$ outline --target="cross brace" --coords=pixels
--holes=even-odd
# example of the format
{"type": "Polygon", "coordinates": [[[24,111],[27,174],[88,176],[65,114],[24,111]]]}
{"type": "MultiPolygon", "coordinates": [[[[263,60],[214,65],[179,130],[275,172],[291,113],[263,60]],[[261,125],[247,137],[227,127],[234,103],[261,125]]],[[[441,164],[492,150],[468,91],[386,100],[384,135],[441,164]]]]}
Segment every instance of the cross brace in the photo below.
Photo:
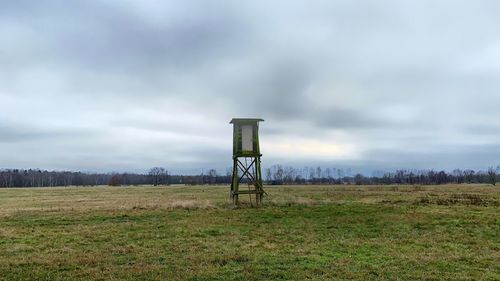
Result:
{"type": "Polygon", "coordinates": [[[231,186],[231,190],[230,194],[234,205],[238,205],[239,195],[242,194],[255,194],[256,202],[257,206],[261,204],[263,195],[268,193],[264,191],[262,183],[262,178],[260,162],[260,156],[255,157],[245,157],[245,162],[241,161],[240,157],[233,157],[233,178],[231,186]],[[244,179],[248,185],[249,190],[239,190],[240,183],[244,183],[244,179]],[[250,158],[251,160],[250,164],[248,164],[247,159],[250,158]]]}

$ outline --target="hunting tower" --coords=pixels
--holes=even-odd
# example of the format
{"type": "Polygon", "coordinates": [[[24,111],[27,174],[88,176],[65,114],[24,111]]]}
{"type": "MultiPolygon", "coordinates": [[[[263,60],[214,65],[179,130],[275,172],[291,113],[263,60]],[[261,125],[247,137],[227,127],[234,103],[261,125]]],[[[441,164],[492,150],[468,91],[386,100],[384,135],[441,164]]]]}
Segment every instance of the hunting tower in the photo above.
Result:
{"type": "Polygon", "coordinates": [[[233,171],[230,195],[235,205],[238,205],[239,194],[249,194],[250,198],[254,193],[257,206],[261,204],[263,195],[265,192],[263,189],[261,167],[261,156],[259,142],[259,133],[258,135],[259,122],[264,121],[263,119],[237,118],[231,120],[230,124],[233,124],[233,171]],[[248,184],[248,189],[240,190],[240,183],[248,184]]]}

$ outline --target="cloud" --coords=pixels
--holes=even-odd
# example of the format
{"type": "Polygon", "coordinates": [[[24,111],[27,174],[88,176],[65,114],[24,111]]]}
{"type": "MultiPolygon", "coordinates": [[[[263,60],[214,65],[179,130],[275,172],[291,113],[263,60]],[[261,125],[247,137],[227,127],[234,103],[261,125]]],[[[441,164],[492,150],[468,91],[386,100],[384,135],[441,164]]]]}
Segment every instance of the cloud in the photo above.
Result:
{"type": "Polygon", "coordinates": [[[38,140],[42,138],[49,137],[50,135],[49,133],[31,129],[22,128],[18,128],[10,125],[0,124],[0,133],[1,131],[0,139],[0,143],[23,142],[29,140],[38,140]]]}
{"type": "Polygon", "coordinates": [[[0,11],[0,133],[2,166],[98,170],[144,170],[151,166],[164,165],[180,172],[213,167],[224,170],[230,161],[231,145],[231,127],[227,122],[233,117],[262,117],[262,146],[267,166],[276,162],[313,165],[318,162],[330,165],[361,167],[365,170],[404,167],[481,167],[500,158],[491,150],[499,141],[495,121],[499,118],[497,89],[500,72],[498,65],[500,54],[496,28],[500,22],[495,12],[500,8],[496,1],[459,2],[455,1],[421,1],[413,3],[380,0],[368,3],[356,1],[247,1],[236,4],[231,1],[40,1],[3,2],[0,11]]]}

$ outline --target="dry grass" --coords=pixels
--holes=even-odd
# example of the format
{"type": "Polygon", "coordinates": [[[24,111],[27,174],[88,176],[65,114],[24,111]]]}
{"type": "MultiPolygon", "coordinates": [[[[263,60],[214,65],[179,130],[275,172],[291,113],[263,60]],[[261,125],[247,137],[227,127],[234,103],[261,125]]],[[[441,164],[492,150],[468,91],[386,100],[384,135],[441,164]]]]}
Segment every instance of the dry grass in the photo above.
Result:
{"type": "MultiPolygon", "coordinates": [[[[149,186],[131,187],[113,187],[104,186],[100,187],[39,188],[33,189],[14,188],[10,189],[0,189],[0,216],[6,216],[18,213],[29,212],[102,211],[143,209],[148,210],[168,210],[177,208],[194,209],[226,208],[230,206],[227,186],[176,186],[154,187],[149,186]]],[[[265,198],[266,204],[274,206],[334,204],[350,202],[360,202],[369,204],[378,203],[426,203],[443,204],[476,203],[498,205],[500,201],[500,194],[497,187],[489,185],[453,185],[431,186],[357,186],[343,185],[323,186],[311,185],[309,186],[267,186],[266,190],[270,196],[265,198]]],[[[250,206],[251,200],[248,196],[242,195],[241,200],[244,205],[250,206]]]]}
{"type": "Polygon", "coordinates": [[[243,208],[233,209],[229,202],[227,186],[113,187],[14,189],[0,189],[0,280],[298,280],[335,280],[339,279],[378,280],[500,280],[500,188],[484,185],[409,186],[343,186],[272,186],[265,188],[269,194],[262,208],[253,208],[247,196],[242,196],[243,208]]]}

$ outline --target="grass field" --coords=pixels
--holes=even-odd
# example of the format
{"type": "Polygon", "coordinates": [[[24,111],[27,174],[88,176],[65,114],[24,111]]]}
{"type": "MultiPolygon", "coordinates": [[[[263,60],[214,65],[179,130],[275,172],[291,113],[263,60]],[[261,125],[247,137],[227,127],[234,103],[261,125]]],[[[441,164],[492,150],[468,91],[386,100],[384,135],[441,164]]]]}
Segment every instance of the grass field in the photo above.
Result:
{"type": "Polygon", "coordinates": [[[248,203],[234,210],[228,203],[228,187],[217,186],[121,187],[15,189],[0,189],[0,280],[299,280],[500,280],[500,188],[486,185],[449,185],[445,186],[291,186],[269,187],[263,208],[253,208],[245,196],[241,200],[248,203]]]}

